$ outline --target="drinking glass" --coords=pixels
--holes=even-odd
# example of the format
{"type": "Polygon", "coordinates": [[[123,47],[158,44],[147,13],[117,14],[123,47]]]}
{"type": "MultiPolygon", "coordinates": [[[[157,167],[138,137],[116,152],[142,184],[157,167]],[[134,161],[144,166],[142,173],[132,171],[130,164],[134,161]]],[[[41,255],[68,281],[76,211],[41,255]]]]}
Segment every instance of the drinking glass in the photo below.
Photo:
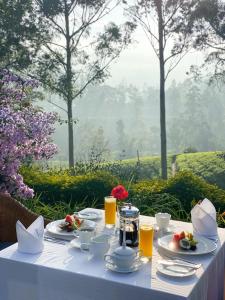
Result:
{"type": "Polygon", "coordinates": [[[152,257],[153,247],[153,240],[154,230],[153,226],[146,224],[144,224],[140,226],[139,233],[139,250],[140,250],[142,255],[147,257],[150,258],[152,257]]]}
{"type": "Polygon", "coordinates": [[[116,198],[115,198],[112,196],[109,196],[105,197],[105,224],[107,228],[111,228],[115,226],[116,220],[116,198]]]}

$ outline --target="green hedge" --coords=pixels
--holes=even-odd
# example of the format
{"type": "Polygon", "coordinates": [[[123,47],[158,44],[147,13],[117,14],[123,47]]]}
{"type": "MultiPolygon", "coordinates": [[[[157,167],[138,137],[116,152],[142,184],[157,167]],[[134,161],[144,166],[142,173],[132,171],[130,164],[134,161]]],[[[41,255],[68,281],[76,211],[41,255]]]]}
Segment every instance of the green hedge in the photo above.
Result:
{"type": "Polygon", "coordinates": [[[22,174],[24,178],[25,183],[32,187],[37,195],[39,195],[41,202],[52,204],[50,203],[64,202],[69,203],[79,203],[84,202],[87,206],[91,206],[102,207],[103,203],[104,196],[109,195],[113,187],[118,184],[117,178],[106,172],[98,172],[84,175],[72,176],[65,172],[60,173],[48,172],[44,173],[36,169],[23,169],[22,174]]]}
{"type": "MultiPolygon", "coordinates": [[[[171,212],[172,216],[176,219],[188,219],[187,215],[185,215],[185,211],[189,214],[194,202],[207,198],[213,202],[217,210],[221,212],[225,210],[225,191],[219,188],[215,185],[209,184],[201,178],[188,172],[184,171],[178,173],[167,181],[159,180],[146,180],[131,184],[129,190],[129,200],[139,207],[142,213],[148,215],[152,215],[157,211],[163,210],[171,212]]],[[[35,190],[36,195],[39,195],[41,201],[45,203],[51,204],[63,202],[73,205],[88,206],[94,206],[99,208],[103,208],[104,196],[109,195],[113,187],[117,185],[119,181],[115,176],[103,171],[99,171],[82,175],[72,176],[67,172],[42,172],[37,169],[23,169],[22,174],[26,183],[35,190]]],[[[124,182],[125,187],[130,184],[124,182]]]]}

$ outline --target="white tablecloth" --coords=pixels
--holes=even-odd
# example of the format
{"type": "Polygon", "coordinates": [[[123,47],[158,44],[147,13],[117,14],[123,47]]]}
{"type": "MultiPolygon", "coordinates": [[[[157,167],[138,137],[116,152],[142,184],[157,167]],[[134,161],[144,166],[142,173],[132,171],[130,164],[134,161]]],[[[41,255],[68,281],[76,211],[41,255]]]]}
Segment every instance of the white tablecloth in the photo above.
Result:
{"type": "MultiPolygon", "coordinates": [[[[44,250],[41,254],[35,255],[22,254],[17,251],[17,243],[5,249],[0,252],[0,300],[69,300],[73,299],[78,300],[141,300],[180,300],[184,299],[193,300],[223,300],[224,277],[225,261],[225,229],[219,229],[219,241],[217,250],[215,254],[190,258],[194,261],[202,263],[204,266],[197,270],[196,274],[192,277],[180,279],[170,278],[164,276],[157,273],[156,269],[157,261],[161,257],[156,246],[154,249],[154,254],[152,260],[143,266],[139,271],[128,274],[124,274],[114,273],[106,269],[103,261],[97,261],[89,258],[87,254],[81,253],[79,249],[73,248],[68,245],[62,245],[49,242],[45,242],[44,250]]],[[[176,227],[177,231],[184,230],[192,231],[192,225],[188,223],[173,221],[171,223],[176,227]]],[[[154,218],[142,217],[148,221],[154,223],[154,218]]]]}

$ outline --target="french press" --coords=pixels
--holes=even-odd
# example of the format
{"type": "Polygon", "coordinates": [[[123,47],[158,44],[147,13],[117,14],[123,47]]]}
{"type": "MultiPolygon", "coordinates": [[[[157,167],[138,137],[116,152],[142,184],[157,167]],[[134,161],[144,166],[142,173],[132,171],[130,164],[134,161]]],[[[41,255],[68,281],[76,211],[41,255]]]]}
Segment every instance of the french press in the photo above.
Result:
{"type": "Polygon", "coordinates": [[[125,228],[125,233],[126,245],[132,247],[137,247],[138,245],[138,240],[139,220],[139,209],[134,206],[133,207],[131,203],[125,203],[120,209],[120,229],[119,242],[121,246],[123,242],[123,236],[124,226],[125,228]]]}

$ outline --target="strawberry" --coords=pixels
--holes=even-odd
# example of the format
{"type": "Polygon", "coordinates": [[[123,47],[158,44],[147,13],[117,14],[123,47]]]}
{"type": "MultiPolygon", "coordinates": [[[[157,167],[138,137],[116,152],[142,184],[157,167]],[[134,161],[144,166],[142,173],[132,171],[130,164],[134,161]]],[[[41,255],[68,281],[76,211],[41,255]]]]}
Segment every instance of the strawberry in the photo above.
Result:
{"type": "Polygon", "coordinates": [[[175,242],[179,242],[180,238],[180,234],[174,234],[173,237],[173,241],[175,242]]]}
{"type": "Polygon", "coordinates": [[[73,216],[69,215],[66,215],[65,221],[71,224],[75,221],[74,220],[73,216]]]}

